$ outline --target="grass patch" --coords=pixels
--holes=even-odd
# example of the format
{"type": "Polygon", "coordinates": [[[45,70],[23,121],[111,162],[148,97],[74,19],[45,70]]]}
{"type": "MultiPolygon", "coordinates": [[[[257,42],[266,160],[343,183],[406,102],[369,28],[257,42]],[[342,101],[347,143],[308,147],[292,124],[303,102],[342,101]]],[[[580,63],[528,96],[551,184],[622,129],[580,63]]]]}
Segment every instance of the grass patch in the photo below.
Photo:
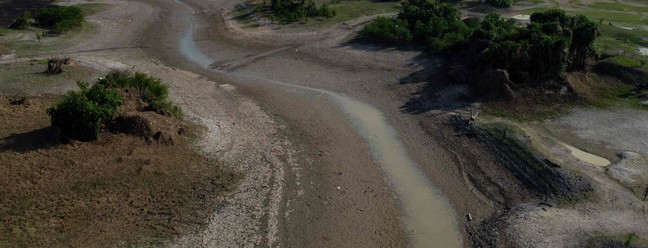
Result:
{"type": "Polygon", "coordinates": [[[622,11],[637,12],[641,13],[642,12],[648,12],[648,7],[644,7],[628,5],[623,4],[619,3],[605,2],[596,2],[589,5],[588,6],[588,7],[597,9],[606,10],[622,11]]]}
{"type": "Polygon", "coordinates": [[[401,8],[400,4],[393,2],[375,2],[364,0],[359,1],[346,1],[336,4],[332,4],[329,6],[332,10],[336,11],[337,15],[329,19],[321,18],[312,18],[304,25],[308,27],[317,27],[328,26],[356,19],[363,16],[367,16],[390,13],[397,13],[401,8]]]}
{"type": "Polygon", "coordinates": [[[97,76],[101,75],[100,72],[92,68],[82,66],[70,65],[64,65],[62,73],[54,75],[47,75],[43,72],[47,69],[47,59],[27,62],[18,62],[6,64],[0,66],[0,90],[3,94],[11,96],[16,95],[29,95],[49,93],[63,93],[69,90],[76,89],[75,82],[80,81],[92,81],[97,76]]]}
{"type": "MultiPolygon", "coordinates": [[[[356,19],[363,16],[369,16],[390,13],[397,13],[401,7],[397,2],[374,2],[367,0],[361,0],[357,1],[343,1],[339,3],[329,4],[327,7],[337,14],[330,18],[322,17],[307,17],[303,21],[291,23],[287,25],[295,27],[325,27],[356,19]]],[[[246,4],[246,6],[238,5],[234,7],[234,18],[241,24],[243,28],[254,28],[260,25],[256,19],[255,15],[272,20],[278,19],[260,2],[254,1],[246,4]]]]}

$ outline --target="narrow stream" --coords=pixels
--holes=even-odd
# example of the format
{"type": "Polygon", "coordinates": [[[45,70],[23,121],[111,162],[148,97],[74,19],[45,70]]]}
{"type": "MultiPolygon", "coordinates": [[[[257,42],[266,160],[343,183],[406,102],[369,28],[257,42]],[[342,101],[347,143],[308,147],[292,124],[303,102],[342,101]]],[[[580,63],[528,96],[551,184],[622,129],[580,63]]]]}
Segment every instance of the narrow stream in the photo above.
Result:
{"type": "MultiPolygon", "coordinates": [[[[402,224],[409,236],[412,247],[462,247],[462,239],[454,210],[438,189],[434,187],[426,176],[410,158],[397,136],[395,131],[388,123],[380,111],[369,105],[342,94],[330,91],[293,84],[264,78],[258,75],[242,72],[227,72],[211,69],[215,72],[237,77],[255,80],[283,87],[315,92],[328,96],[346,113],[352,124],[371,147],[374,159],[380,166],[387,178],[400,206],[402,224]]],[[[180,42],[180,51],[188,60],[208,69],[212,60],[197,47],[193,39],[193,32],[194,24],[192,19],[189,28],[184,34],[180,42]]],[[[177,0],[175,1],[179,3],[195,12],[192,8],[177,0]]]]}

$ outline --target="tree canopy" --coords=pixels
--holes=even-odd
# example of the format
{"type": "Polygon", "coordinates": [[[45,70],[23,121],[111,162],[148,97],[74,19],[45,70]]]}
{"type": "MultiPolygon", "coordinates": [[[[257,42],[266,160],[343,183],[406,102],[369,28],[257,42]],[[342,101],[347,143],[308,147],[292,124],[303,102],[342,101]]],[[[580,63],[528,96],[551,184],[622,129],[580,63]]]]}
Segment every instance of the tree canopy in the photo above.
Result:
{"type": "Polygon", "coordinates": [[[470,63],[494,68],[507,70],[511,76],[511,80],[516,83],[527,83],[528,79],[549,76],[556,76],[568,69],[583,69],[588,58],[596,57],[595,40],[600,34],[596,24],[583,15],[569,16],[563,10],[555,9],[531,14],[530,23],[524,26],[511,19],[506,19],[496,13],[489,14],[481,20],[473,18],[462,20],[458,9],[451,5],[437,0],[407,0],[403,5],[403,9],[395,19],[382,18],[366,26],[360,34],[364,38],[375,42],[388,44],[413,42],[421,45],[434,52],[440,52],[450,56],[459,51],[463,52],[470,51],[465,57],[474,58],[470,63]],[[407,25],[407,30],[396,28],[407,25]]]}

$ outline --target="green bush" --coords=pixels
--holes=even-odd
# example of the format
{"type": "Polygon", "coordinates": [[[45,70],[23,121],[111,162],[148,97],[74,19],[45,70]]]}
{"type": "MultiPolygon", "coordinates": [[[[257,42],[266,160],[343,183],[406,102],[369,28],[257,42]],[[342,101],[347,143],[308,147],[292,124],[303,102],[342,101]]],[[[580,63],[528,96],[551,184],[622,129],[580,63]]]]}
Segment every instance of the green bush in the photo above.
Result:
{"type": "Polygon", "coordinates": [[[81,9],[75,6],[62,6],[58,7],[47,7],[39,10],[35,17],[37,24],[43,27],[49,28],[53,31],[57,33],[64,33],[76,27],[80,27],[84,21],[84,17],[81,9]]]}
{"type": "Polygon", "coordinates": [[[397,44],[405,42],[408,42],[412,40],[412,36],[409,30],[407,21],[399,19],[392,19],[385,17],[378,17],[375,21],[367,25],[362,29],[360,33],[361,37],[370,41],[378,43],[391,44],[397,44]]]}
{"type": "Polygon", "coordinates": [[[179,116],[181,114],[180,109],[167,101],[168,93],[168,87],[162,83],[160,79],[139,72],[134,74],[126,71],[115,71],[110,73],[96,83],[104,86],[107,88],[120,88],[131,89],[137,92],[140,98],[151,106],[152,109],[161,114],[169,113],[175,116],[179,116]]]}
{"type": "Polygon", "coordinates": [[[108,89],[101,85],[95,85],[89,88],[87,83],[82,83],[77,83],[82,90],[78,92],[70,92],[58,103],[54,107],[47,109],[50,116],[52,125],[60,128],[61,133],[71,138],[83,141],[88,141],[97,139],[100,129],[107,121],[111,120],[118,107],[124,102],[116,91],[108,89]]]}

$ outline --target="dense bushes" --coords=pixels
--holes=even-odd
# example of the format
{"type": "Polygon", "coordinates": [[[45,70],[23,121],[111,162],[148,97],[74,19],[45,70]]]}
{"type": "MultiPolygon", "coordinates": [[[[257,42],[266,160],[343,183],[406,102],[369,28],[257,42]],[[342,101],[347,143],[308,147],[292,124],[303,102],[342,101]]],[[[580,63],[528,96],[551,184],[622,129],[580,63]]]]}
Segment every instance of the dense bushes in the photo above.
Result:
{"type": "Polygon", "coordinates": [[[408,28],[407,21],[399,19],[393,20],[389,18],[383,17],[378,17],[375,21],[370,24],[368,24],[365,28],[361,30],[361,36],[371,41],[375,42],[391,44],[395,44],[412,41],[412,36],[408,28]]]}
{"type": "Polygon", "coordinates": [[[96,83],[104,86],[107,88],[119,88],[135,90],[141,99],[150,105],[153,110],[161,114],[166,114],[168,113],[177,116],[181,114],[180,108],[169,103],[167,99],[168,95],[168,87],[162,83],[160,79],[139,72],[134,74],[124,71],[115,71],[110,73],[96,83]]]}
{"type": "Polygon", "coordinates": [[[52,125],[61,128],[61,133],[71,138],[83,141],[95,140],[101,128],[105,122],[111,120],[118,107],[124,102],[116,91],[108,89],[101,85],[95,85],[89,88],[87,83],[77,83],[81,89],[81,92],[69,92],[62,101],[52,108],[48,109],[48,113],[51,118],[52,125]]]}
{"type": "Polygon", "coordinates": [[[329,8],[327,4],[324,4],[319,7],[317,7],[314,1],[309,1],[307,2],[303,0],[299,1],[293,0],[272,0],[270,8],[282,21],[287,22],[293,22],[301,20],[307,17],[323,17],[330,18],[336,15],[335,11],[329,8]]]}
{"type": "MultiPolygon", "coordinates": [[[[441,50],[449,47],[457,43],[465,41],[470,36],[471,30],[465,23],[460,20],[460,14],[458,10],[448,3],[443,3],[439,1],[421,0],[409,0],[403,3],[403,9],[399,14],[397,18],[392,20],[381,18],[376,19],[377,24],[372,23],[366,26],[361,32],[362,37],[375,42],[392,44],[396,40],[382,39],[385,37],[389,38],[394,36],[394,31],[398,31],[398,34],[405,35],[410,32],[411,40],[421,44],[427,45],[436,50],[441,50]],[[408,32],[402,29],[403,26],[407,27],[408,32]]],[[[399,41],[406,42],[410,41],[410,39],[400,39],[399,41]]]]}
{"type": "Polygon", "coordinates": [[[512,81],[518,83],[527,83],[529,79],[547,76],[556,76],[567,69],[580,69],[584,67],[587,59],[596,56],[594,40],[600,35],[597,25],[584,16],[567,16],[564,11],[557,9],[536,13],[531,16],[531,22],[525,26],[520,26],[513,20],[508,20],[495,13],[486,16],[483,20],[469,19],[462,21],[459,12],[455,7],[437,0],[407,0],[403,5],[403,9],[396,19],[379,18],[375,22],[365,26],[360,35],[368,40],[391,44],[408,42],[406,34],[411,33],[412,41],[437,51],[455,55],[462,54],[462,63],[472,66],[477,65],[507,70],[511,76],[512,81]],[[407,30],[397,28],[407,24],[407,30]]]}
{"type": "Polygon", "coordinates": [[[35,16],[36,23],[41,26],[48,28],[57,33],[64,33],[75,27],[80,27],[84,21],[84,17],[81,9],[75,6],[58,6],[56,7],[47,7],[39,10],[35,16]]]}
{"type": "Polygon", "coordinates": [[[86,141],[97,139],[100,130],[103,125],[112,120],[117,108],[125,102],[119,94],[127,90],[133,90],[141,100],[149,104],[150,109],[158,113],[180,115],[180,109],[167,101],[168,89],[159,79],[140,73],[132,74],[128,72],[117,71],[109,74],[90,88],[87,83],[77,83],[82,90],[78,92],[70,92],[57,104],[47,111],[51,118],[52,125],[60,128],[63,135],[77,140],[86,141]]]}

